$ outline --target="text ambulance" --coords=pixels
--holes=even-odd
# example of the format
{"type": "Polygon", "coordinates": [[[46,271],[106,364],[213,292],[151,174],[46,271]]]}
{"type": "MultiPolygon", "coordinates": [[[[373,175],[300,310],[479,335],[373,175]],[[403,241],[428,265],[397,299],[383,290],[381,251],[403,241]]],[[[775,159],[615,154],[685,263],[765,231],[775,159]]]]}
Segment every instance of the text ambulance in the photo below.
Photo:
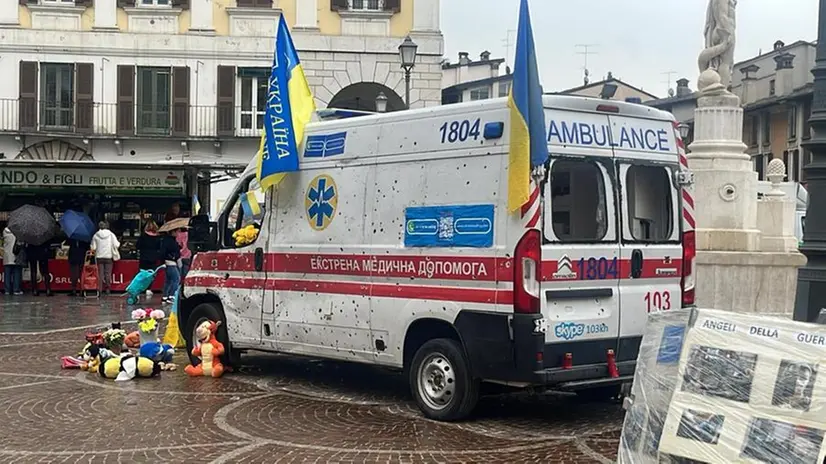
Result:
{"type": "Polygon", "coordinates": [[[235,361],[244,350],[262,350],[403,368],[418,404],[426,417],[451,421],[469,415],[477,401],[481,381],[520,387],[549,387],[609,395],[631,380],[647,314],[693,304],[693,214],[681,143],[670,114],[640,105],[572,96],[545,96],[544,102],[551,159],[522,212],[507,213],[508,111],[505,98],[310,124],[299,171],[291,174],[275,189],[258,197],[262,208],[247,207],[258,187],[252,165],[243,176],[216,223],[205,224],[194,218],[190,241],[199,250],[184,284],[180,318],[189,344],[195,327],[207,319],[224,321],[219,334],[235,361]],[[253,222],[261,231],[254,243],[237,245],[232,232],[253,222]]]}

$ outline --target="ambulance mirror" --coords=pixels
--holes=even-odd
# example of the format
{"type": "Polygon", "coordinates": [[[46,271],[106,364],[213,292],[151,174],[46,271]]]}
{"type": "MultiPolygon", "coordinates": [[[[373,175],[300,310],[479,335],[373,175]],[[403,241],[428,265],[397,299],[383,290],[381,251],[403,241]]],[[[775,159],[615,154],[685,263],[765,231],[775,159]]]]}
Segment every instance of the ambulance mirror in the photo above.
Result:
{"type": "Polygon", "coordinates": [[[218,249],[217,231],[218,231],[217,223],[209,221],[209,216],[204,214],[195,216],[190,219],[189,226],[188,246],[190,250],[194,252],[213,251],[218,249]]]}

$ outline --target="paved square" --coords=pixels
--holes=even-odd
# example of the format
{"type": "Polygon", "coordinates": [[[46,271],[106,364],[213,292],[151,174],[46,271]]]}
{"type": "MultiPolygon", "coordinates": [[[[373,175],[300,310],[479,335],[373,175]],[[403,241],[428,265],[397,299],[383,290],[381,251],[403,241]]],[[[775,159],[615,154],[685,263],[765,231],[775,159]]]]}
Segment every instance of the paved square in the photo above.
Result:
{"type": "Polygon", "coordinates": [[[0,297],[0,462],[164,462],[349,463],[353,462],[436,463],[484,462],[607,463],[615,461],[622,415],[620,406],[612,404],[586,404],[569,397],[492,396],[483,398],[472,420],[448,425],[427,420],[418,413],[401,375],[367,366],[258,354],[245,355],[241,371],[221,379],[189,378],[181,371],[187,360],[182,353],[176,354],[179,371],[162,373],[162,377],[119,384],[77,370],[60,370],[60,356],[75,354],[83,345],[84,326],[127,319],[129,310],[121,299],[91,300],[64,297],[0,297]]]}

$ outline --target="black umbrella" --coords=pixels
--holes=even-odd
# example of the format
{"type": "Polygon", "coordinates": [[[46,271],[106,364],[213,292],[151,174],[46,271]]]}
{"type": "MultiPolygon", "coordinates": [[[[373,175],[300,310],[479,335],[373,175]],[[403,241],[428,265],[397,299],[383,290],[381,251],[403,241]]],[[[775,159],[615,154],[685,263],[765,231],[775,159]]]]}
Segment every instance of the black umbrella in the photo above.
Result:
{"type": "Polygon", "coordinates": [[[45,209],[41,207],[30,205],[25,205],[11,212],[7,226],[15,236],[17,240],[33,245],[41,245],[47,242],[57,234],[59,227],[52,214],[45,209]]]}

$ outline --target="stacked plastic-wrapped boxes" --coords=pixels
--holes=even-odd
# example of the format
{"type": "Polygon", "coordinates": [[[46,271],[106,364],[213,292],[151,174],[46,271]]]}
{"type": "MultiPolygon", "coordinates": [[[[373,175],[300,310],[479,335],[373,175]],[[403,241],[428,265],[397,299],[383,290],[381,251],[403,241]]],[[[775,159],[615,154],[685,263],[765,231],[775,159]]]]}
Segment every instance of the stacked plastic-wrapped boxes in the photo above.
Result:
{"type": "Polygon", "coordinates": [[[778,464],[819,464],[824,462],[824,435],[826,431],[826,326],[794,322],[789,320],[713,310],[682,310],[651,315],[641,348],[631,396],[626,402],[627,411],[619,452],[619,462],[626,464],[649,463],[712,463],[759,462],[778,464]]]}

